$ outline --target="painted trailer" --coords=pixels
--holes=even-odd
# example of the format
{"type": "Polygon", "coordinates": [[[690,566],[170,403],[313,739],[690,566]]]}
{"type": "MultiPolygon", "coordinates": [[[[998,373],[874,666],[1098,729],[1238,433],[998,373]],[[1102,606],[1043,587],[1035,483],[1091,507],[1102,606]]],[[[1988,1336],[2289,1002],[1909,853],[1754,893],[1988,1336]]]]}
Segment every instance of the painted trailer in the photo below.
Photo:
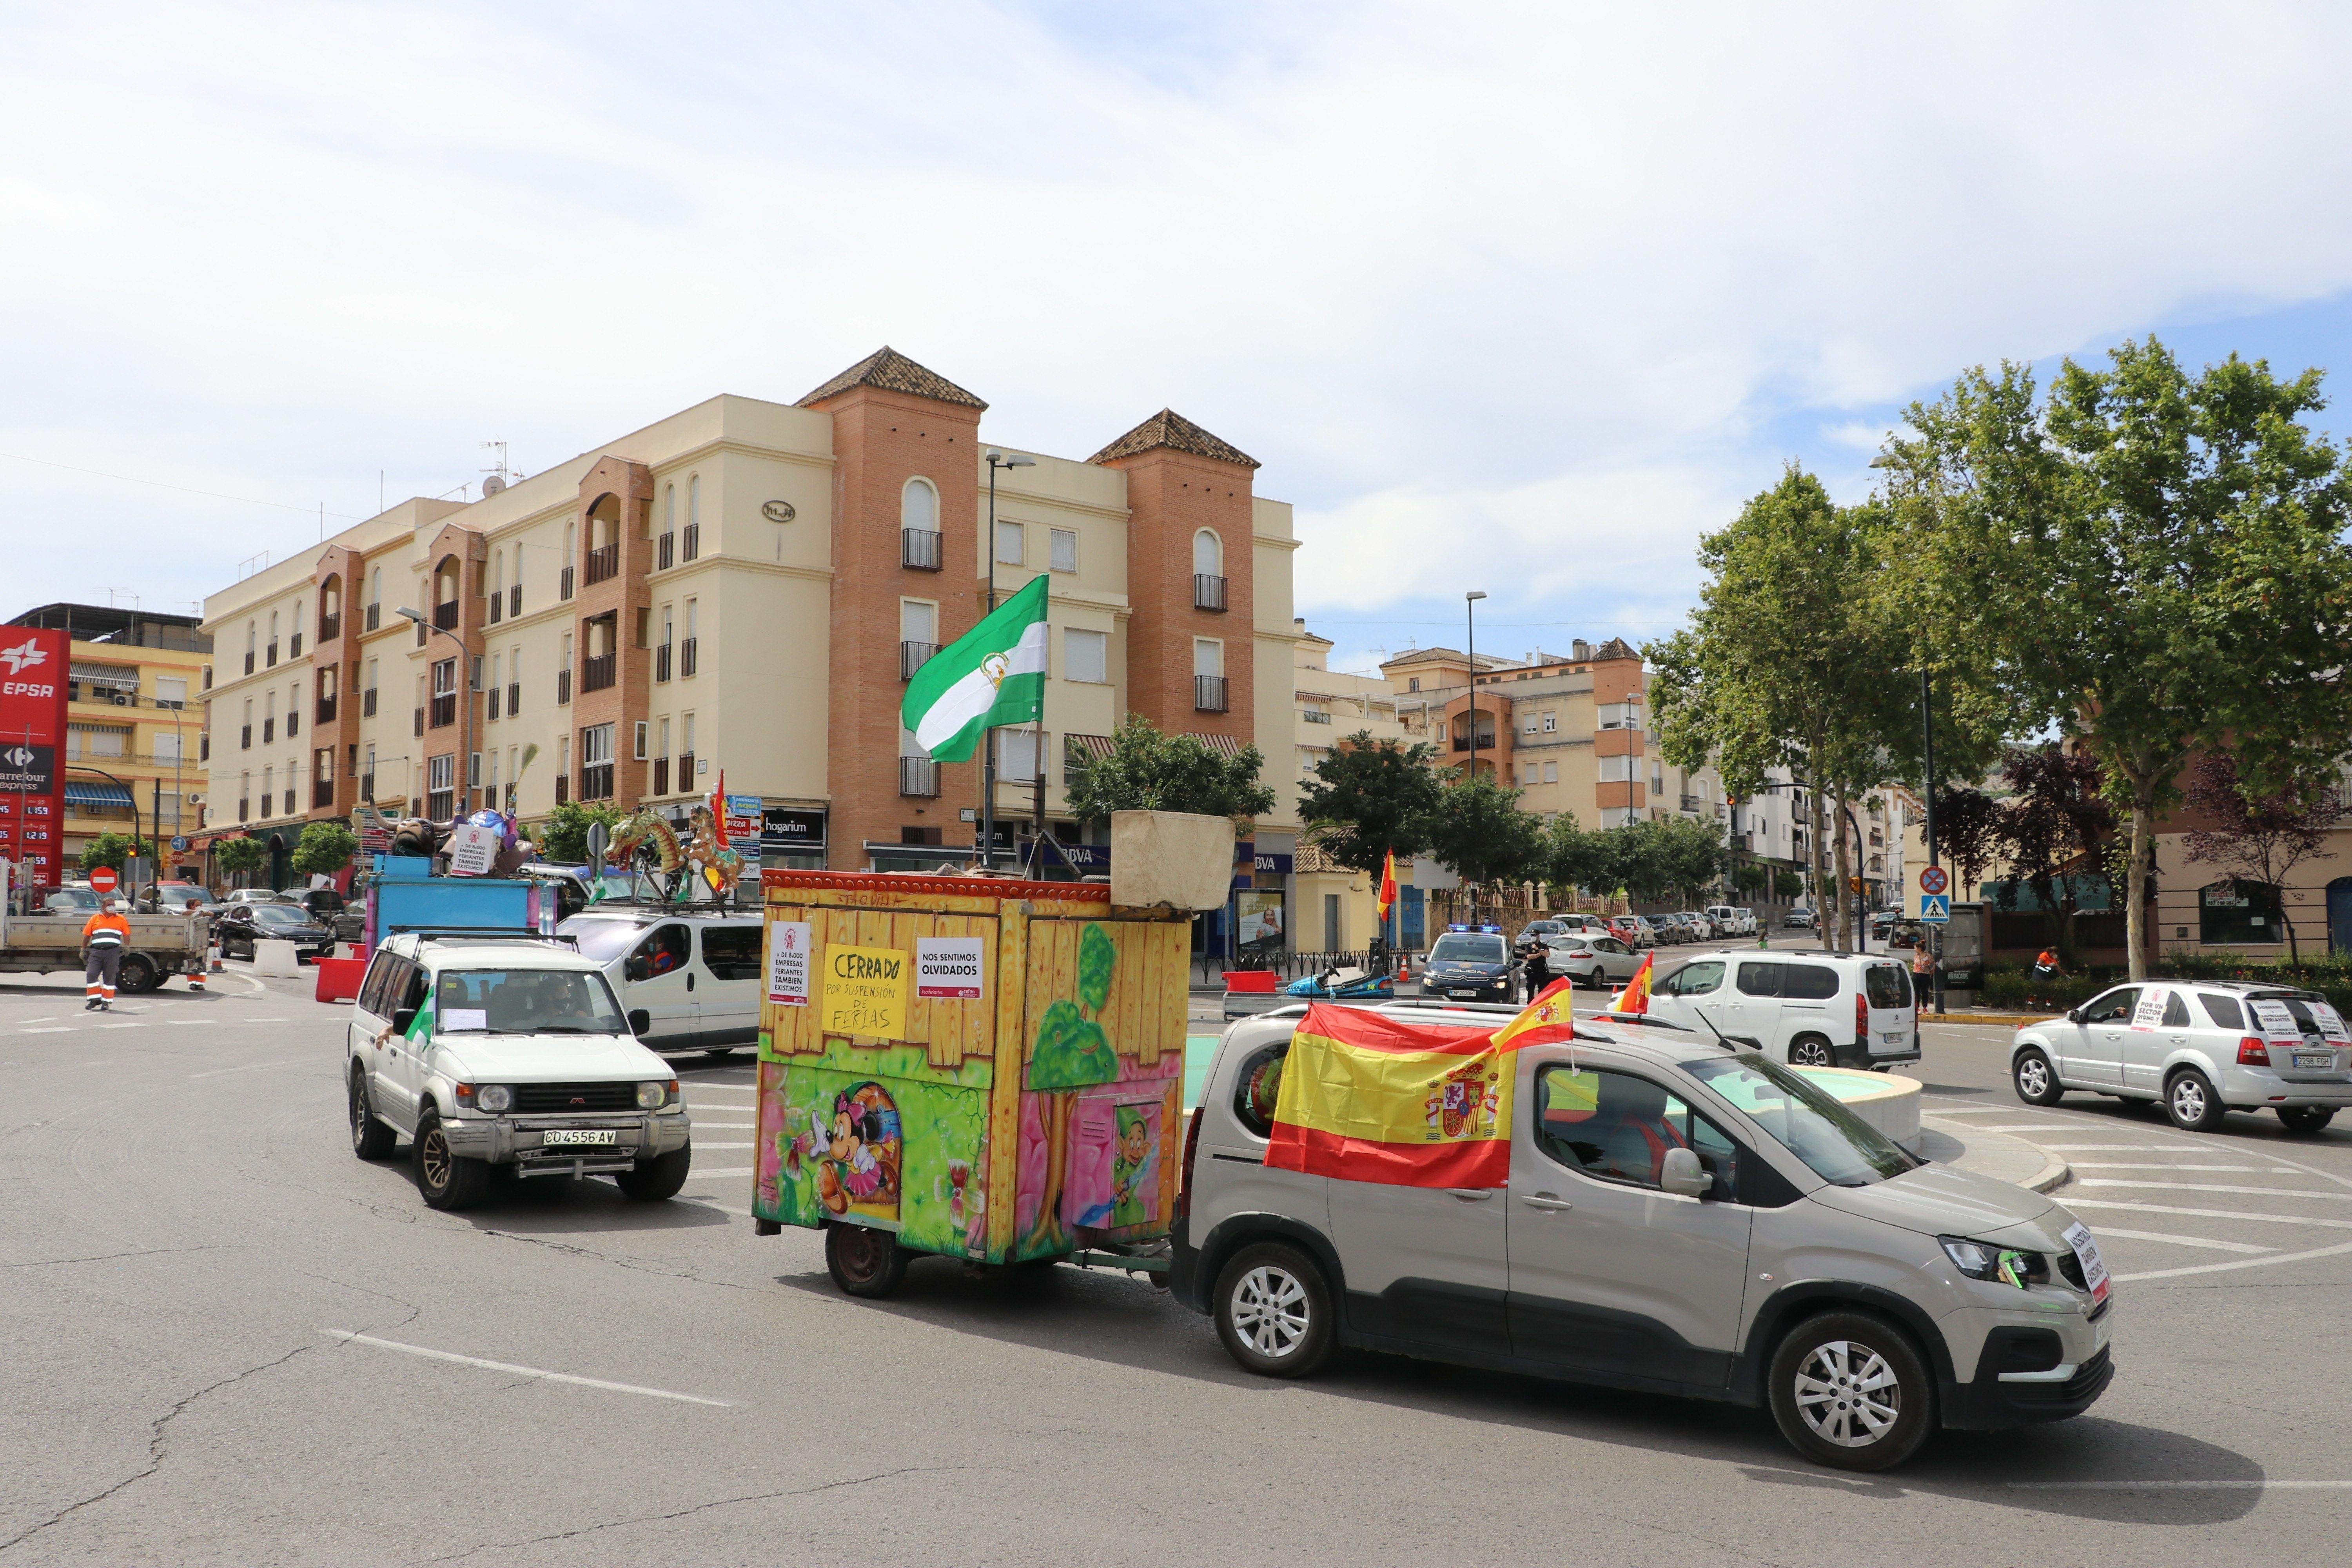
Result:
{"type": "Polygon", "coordinates": [[[847,1293],[880,1297],[897,1289],[910,1257],[929,1253],[987,1268],[1069,1260],[1141,1272],[1163,1282],[1180,1174],[1190,914],[1113,906],[1108,886],[953,876],[858,875],[774,869],[764,872],[765,979],[759,1051],[754,1217],[764,1236],[787,1225],[824,1229],[830,1274],[847,1293]]]}

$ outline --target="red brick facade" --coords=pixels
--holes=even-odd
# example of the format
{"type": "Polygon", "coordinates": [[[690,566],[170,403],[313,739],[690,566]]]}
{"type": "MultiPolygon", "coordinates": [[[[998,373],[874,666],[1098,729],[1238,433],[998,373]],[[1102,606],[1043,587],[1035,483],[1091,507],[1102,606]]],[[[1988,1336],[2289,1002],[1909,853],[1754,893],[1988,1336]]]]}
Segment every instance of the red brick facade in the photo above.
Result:
{"type": "Polygon", "coordinates": [[[1127,476],[1129,621],[1127,640],[1128,705],[1165,731],[1221,735],[1246,745],[1254,741],[1253,469],[1159,446],[1139,453],[1101,459],[1127,476]],[[1218,537],[1225,582],[1225,607],[1222,612],[1196,607],[1193,563],[1196,535],[1205,528],[1218,537]],[[1197,708],[1194,640],[1212,639],[1223,644],[1225,708],[1221,713],[1197,708]]]}

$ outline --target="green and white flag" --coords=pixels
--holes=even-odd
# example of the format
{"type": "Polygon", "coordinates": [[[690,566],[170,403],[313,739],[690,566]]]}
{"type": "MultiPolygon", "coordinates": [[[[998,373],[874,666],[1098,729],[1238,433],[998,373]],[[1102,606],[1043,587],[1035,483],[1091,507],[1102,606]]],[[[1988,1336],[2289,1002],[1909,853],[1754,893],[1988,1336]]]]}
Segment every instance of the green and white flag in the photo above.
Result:
{"type": "Polygon", "coordinates": [[[902,726],[915,735],[918,745],[937,761],[961,762],[970,758],[986,727],[1041,721],[1047,635],[1047,577],[1042,574],[983,619],[969,633],[933,657],[911,678],[902,705],[902,726]]]}

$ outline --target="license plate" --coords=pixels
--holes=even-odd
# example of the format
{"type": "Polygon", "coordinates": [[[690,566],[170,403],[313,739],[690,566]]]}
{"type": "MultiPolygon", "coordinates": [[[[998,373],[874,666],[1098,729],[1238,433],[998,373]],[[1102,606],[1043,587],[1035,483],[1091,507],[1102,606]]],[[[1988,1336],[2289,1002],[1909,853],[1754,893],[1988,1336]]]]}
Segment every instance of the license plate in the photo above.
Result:
{"type": "Polygon", "coordinates": [[[2334,1066],[2335,1057],[2331,1051],[2316,1053],[2294,1053],[2292,1058],[2293,1066],[2299,1069],[2326,1069],[2334,1066]]]}
{"type": "Polygon", "coordinates": [[[1447,993],[1450,996],[1457,998],[1468,998],[1475,997],[1477,994],[1475,989],[1450,989],[1447,993]]]}
{"type": "Polygon", "coordinates": [[[1882,1035],[1883,1043],[1893,1045],[1898,1045],[1907,1041],[1908,1037],[1900,1032],[1888,1032],[1882,1035]]]}
{"type": "Polygon", "coordinates": [[[2095,1240],[2085,1225],[2079,1222],[2064,1232],[2063,1237],[2075,1254],[2095,1301],[2105,1301],[2109,1292],[2109,1277],[2095,1240]]]}
{"type": "Polygon", "coordinates": [[[607,1146],[616,1144],[617,1130],[611,1129],[591,1130],[548,1130],[542,1135],[543,1145],[548,1147],[565,1146],[607,1146]]]}

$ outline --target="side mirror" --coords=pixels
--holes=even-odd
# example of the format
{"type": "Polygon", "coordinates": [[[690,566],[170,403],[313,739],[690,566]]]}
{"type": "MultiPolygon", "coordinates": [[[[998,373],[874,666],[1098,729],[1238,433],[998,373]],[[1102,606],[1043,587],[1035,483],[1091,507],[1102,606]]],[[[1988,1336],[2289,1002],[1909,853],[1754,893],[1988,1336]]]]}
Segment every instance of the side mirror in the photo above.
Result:
{"type": "Polygon", "coordinates": [[[625,1016],[632,1033],[640,1037],[650,1032],[650,1013],[646,1008],[630,1009],[625,1016]]]}
{"type": "Polygon", "coordinates": [[[1675,1148],[1667,1151],[1664,1156],[1660,1185],[1667,1193],[1693,1198],[1704,1197],[1713,1187],[1713,1180],[1704,1169],[1696,1152],[1687,1148],[1675,1148]]]}
{"type": "Polygon", "coordinates": [[[394,1010],[391,1020],[394,1032],[404,1036],[415,1023],[418,1011],[416,1007],[403,1007],[394,1010]]]}
{"type": "Polygon", "coordinates": [[[2082,1022],[2084,1010],[2084,1006],[2078,1005],[2067,1010],[2064,1016],[2067,1021],[2078,1024],[2082,1022]]]}

